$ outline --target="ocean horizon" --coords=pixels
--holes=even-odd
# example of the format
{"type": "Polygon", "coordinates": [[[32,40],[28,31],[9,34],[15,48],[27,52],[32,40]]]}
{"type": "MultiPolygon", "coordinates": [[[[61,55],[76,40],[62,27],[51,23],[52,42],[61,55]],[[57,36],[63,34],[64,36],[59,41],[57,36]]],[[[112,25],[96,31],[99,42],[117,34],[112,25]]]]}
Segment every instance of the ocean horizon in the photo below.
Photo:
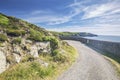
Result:
{"type": "Polygon", "coordinates": [[[97,35],[99,36],[88,37],[84,37],[84,38],[96,40],[106,41],[113,42],[120,42],[120,36],[116,36],[110,35],[112,36],[108,35],[97,35]]]}

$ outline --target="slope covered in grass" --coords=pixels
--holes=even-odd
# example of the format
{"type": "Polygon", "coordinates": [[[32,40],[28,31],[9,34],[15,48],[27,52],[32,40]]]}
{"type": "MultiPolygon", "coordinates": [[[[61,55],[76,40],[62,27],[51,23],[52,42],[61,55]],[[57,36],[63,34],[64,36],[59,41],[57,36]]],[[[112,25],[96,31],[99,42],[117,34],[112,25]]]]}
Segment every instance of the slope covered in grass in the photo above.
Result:
{"type": "MultiPolygon", "coordinates": [[[[5,14],[0,14],[0,49],[2,52],[3,50],[6,57],[6,61],[9,67],[8,68],[8,69],[1,74],[0,75],[0,80],[55,80],[58,75],[60,74],[70,66],[75,60],[77,56],[76,50],[68,44],[66,42],[62,41],[57,37],[55,36],[50,32],[46,30],[35,25],[14,17],[3,15],[5,14]],[[29,53],[33,51],[34,50],[36,50],[36,47],[34,46],[37,46],[37,49],[40,48],[37,52],[38,53],[38,57],[35,57],[29,53]],[[40,46],[39,44],[47,43],[47,42],[51,44],[45,48],[49,51],[46,52],[42,52],[42,50],[44,51],[44,46],[46,45],[40,46]],[[21,58],[22,59],[18,62],[16,62],[16,58],[16,57],[20,57],[17,59],[21,58]],[[41,48],[42,46],[43,48],[41,48]]],[[[34,53],[35,52],[31,53],[34,54],[34,53]]]]}

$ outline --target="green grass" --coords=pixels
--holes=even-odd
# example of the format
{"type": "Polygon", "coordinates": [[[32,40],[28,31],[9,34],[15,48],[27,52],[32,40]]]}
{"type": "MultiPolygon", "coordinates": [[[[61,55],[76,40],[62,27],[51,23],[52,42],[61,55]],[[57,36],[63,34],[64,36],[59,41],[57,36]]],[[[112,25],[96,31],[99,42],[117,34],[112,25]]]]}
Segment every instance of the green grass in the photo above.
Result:
{"type": "Polygon", "coordinates": [[[109,57],[105,56],[106,60],[107,59],[112,63],[116,70],[118,74],[119,77],[120,75],[120,63],[119,63],[115,60],[109,57]]]}
{"type": "Polygon", "coordinates": [[[48,67],[43,67],[45,66],[40,65],[40,63],[36,62],[28,62],[26,63],[22,63],[18,64],[11,68],[6,71],[0,75],[1,79],[0,77],[0,80],[36,80],[34,79],[39,80],[43,80],[41,79],[48,77],[46,76],[51,76],[53,74],[54,70],[54,66],[49,65],[48,67]]]}
{"type": "Polygon", "coordinates": [[[0,24],[4,25],[8,25],[9,23],[9,19],[6,17],[0,14],[0,24]]]}
{"type": "Polygon", "coordinates": [[[12,42],[12,43],[17,44],[21,44],[21,38],[15,38],[12,42]]]}
{"type": "Polygon", "coordinates": [[[120,57],[115,55],[111,53],[105,53],[104,55],[113,59],[119,63],[120,65],[120,57]]]}
{"type": "Polygon", "coordinates": [[[4,46],[3,45],[2,41],[1,43],[0,41],[0,47],[4,46]]]}
{"type": "MultiPolygon", "coordinates": [[[[0,75],[0,80],[55,80],[57,76],[61,74],[64,71],[75,61],[76,57],[76,50],[72,47],[67,44],[68,43],[62,42],[56,37],[51,33],[42,28],[36,26],[36,25],[28,23],[29,22],[23,21],[14,17],[12,17],[0,14],[0,30],[6,34],[8,35],[0,34],[0,46],[2,46],[2,42],[7,41],[8,39],[8,43],[11,48],[14,47],[12,46],[13,44],[11,43],[14,43],[23,49],[24,58],[23,56],[21,56],[22,58],[21,62],[17,64],[15,58],[15,57],[12,53],[11,49],[9,51],[10,54],[6,56],[6,61],[11,64],[9,69],[4,72],[1,74],[0,75]],[[36,42],[43,42],[43,41],[47,42],[49,41],[50,43],[51,53],[41,53],[39,54],[39,58],[34,58],[33,56],[29,55],[26,54],[27,50],[29,51],[30,44],[26,46],[26,49],[24,46],[20,45],[21,41],[22,38],[26,39],[30,39],[33,43],[36,42]],[[50,65],[46,67],[41,64],[37,62],[37,59],[40,59],[49,64],[50,65]],[[24,47],[24,49],[22,48],[24,47]]],[[[68,33],[63,33],[66,34],[68,33]]]]}
{"type": "Polygon", "coordinates": [[[34,61],[35,59],[32,55],[28,54],[26,56],[22,57],[21,63],[22,62],[34,61]]]}
{"type": "Polygon", "coordinates": [[[44,38],[43,36],[43,41],[50,41],[50,43],[52,50],[54,50],[58,48],[59,48],[59,39],[57,37],[51,36],[45,36],[44,38]]]}
{"type": "Polygon", "coordinates": [[[76,59],[78,55],[76,51],[73,47],[66,45],[61,46],[65,48],[63,50],[66,52],[61,52],[61,50],[57,49],[57,51],[56,49],[53,57],[53,55],[49,55],[49,54],[45,56],[44,54],[44,56],[40,55],[40,59],[41,59],[47,62],[52,64],[53,66],[54,64],[55,69],[54,76],[50,77],[47,77],[49,78],[44,80],[56,80],[57,77],[71,66],[73,62],[75,62],[76,59]]]}
{"type": "Polygon", "coordinates": [[[0,42],[3,42],[8,40],[7,36],[3,34],[0,34],[0,42]]]}
{"type": "Polygon", "coordinates": [[[40,32],[33,29],[30,29],[30,36],[27,38],[34,41],[44,41],[42,39],[44,36],[44,34],[40,32]]]}
{"type": "Polygon", "coordinates": [[[107,59],[113,64],[115,68],[118,73],[118,76],[120,76],[120,57],[117,56],[110,53],[105,53],[104,55],[106,59],[107,59]]]}

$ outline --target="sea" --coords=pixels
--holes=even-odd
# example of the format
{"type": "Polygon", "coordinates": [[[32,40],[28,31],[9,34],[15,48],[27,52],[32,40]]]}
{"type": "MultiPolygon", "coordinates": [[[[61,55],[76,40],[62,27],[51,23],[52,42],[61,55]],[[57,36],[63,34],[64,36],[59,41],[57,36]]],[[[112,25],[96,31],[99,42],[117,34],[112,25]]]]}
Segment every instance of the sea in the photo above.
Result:
{"type": "Polygon", "coordinates": [[[84,38],[96,40],[106,41],[113,42],[120,42],[120,36],[109,36],[101,35],[97,35],[99,36],[89,37],[84,37],[84,38]]]}

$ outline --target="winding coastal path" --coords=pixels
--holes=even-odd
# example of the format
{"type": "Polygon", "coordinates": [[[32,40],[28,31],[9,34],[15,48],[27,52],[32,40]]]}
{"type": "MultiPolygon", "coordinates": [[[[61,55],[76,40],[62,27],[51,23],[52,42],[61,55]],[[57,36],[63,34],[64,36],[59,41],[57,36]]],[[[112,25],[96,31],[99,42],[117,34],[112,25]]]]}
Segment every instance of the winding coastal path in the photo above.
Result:
{"type": "Polygon", "coordinates": [[[71,69],[67,69],[69,70],[65,72],[57,79],[60,80],[119,80],[116,74],[116,72],[110,62],[105,59],[102,55],[92,49],[77,41],[67,40],[66,40],[70,45],[76,48],[79,54],[79,56],[76,61],[70,68],[71,69]]]}

